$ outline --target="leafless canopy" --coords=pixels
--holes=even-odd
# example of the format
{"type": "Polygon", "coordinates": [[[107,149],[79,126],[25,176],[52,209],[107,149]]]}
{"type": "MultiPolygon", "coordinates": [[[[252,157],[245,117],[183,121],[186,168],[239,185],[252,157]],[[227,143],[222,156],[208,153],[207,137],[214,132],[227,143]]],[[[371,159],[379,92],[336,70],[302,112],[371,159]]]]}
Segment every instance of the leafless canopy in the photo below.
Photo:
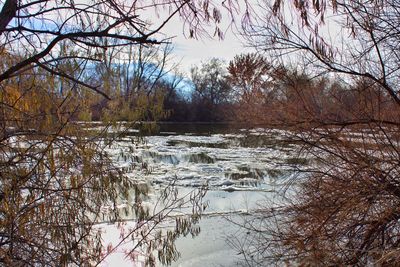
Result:
{"type": "Polygon", "coordinates": [[[321,1],[317,0],[295,1],[291,4],[278,0],[276,1],[264,1],[260,4],[261,14],[257,16],[252,27],[246,28],[246,34],[252,42],[258,49],[271,52],[275,56],[301,53],[301,59],[307,63],[308,67],[323,70],[354,76],[364,77],[373,81],[381,86],[399,104],[398,88],[400,71],[398,46],[399,48],[399,20],[400,14],[398,1],[349,1],[343,0],[321,1]]]}
{"type": "Polygon", "coordinates": [[[86,84],[57,68],[60,62],[73,58],[79,61],[101,61],[101,51],[113,47],[119,47],[132,44],[157,44],[168,41],[166,37],[160,34],[165,26],[174,17],[180,17],[183,25],[182,29],[188,37],[198,37],[208,34],[210,27],[214,27],[214,34],[222,38],[222,31],[217,27],[221,19],[221,9],[227,9],[228,13],[235,12],[238,4],[233,1],[228,1],[222,5],[217,6],[211,1],[189,1],[185,0],[167,1],[163,0],[139,1],[134,0],[80,1],[50,1],[44,0],[32,1],[2,0],[3,6],[0,13],[0,49],[11,54],[24,55],[21,59],[4,69],[0,74],[0,82],[17,75],[31,68],[40,68],[59,76],[70,79],[104,95],[96,86],[86,84]],[[62,47],[67,43],[74,48],[67,53],[62,53],[62,47]]]}
{"type": "Polygon", "coordinates": [[[282,63],[294,62],[305,67],[314,78],[301,79],[289,73],[294,83],[286,83],[283,89],[290,94],[278,99],[285,100],[277,108],[275,122],[287,129],[288,139],[298,142],[314,164],[303,179],[294,179],[290,196],[286,195],[285,205],[269,205],[252,219],[245,219],[243,224],[252,234],[248,245],[240,246],[250,266],[258,266],[266,263],[291,264],[305,266],[337,265],[366,266],[394,266],[400,261],[399,236],[400,144],[399,140],[400,126],[399,119],[400,107],[399,88],[400,68],[399,39],[400,3],[394,0],[380,1],[315,0],[283,1],[278,0],[260,2],[261,14],[257,14],[251,27],[245,28],[245,32],[250,41],[260,52],[279,57],[282,63]],[[330,79],[337,79],[332,84],[315,77],[322,73],[327,74],[330,79]]]}
{"type": "MultiPolygon", "coordinates": [[[[218,27],[221,17],[221,10],[236,11],[237,1],[226,1],[224,5],[212,1],[166,0],[70,0],[0,0],[0,224],[0,264],[11,266],[97,266],[110,254],[115,251],[116,247],[105,248],[97,224],[107,218],[114,223],[121,220],[118,202],[122,200],[129,201],[132,213],[138,224],[121,236],[122,242],[131,241],[132,246],[126,255],[133,258],[141,251],[145,256],[147,265],[155,265],[154,251],[158,251],[159,261],[169,263],[179,255],[172,242],[181,234],[195,233],[199,230],[191,227],[204,207],[198,201],[203,196],[193,194],[187,197],[186,204],[173,187],[168,189],[157,201],[162,207],[151,212],[143,203],[149,189],[147,184],[125,174],[128,170],[117,166],[107,151],[116,139],[107,135],[107,127],[92,131],[73,121],[79,112],[90,107],[90,102],[99,94],[108,99],[113,98],[111,87],[117,87],[112,72],[113,57],[123,58],[129,50],[127,61],[133,61],[132,47],[139,44],[143,47],[168,42],[168,38],[162,35],[163,28],[175,18],[179,18],[188,37],[198,37],[208,34],[212,26],[211,35],[223,35],[218,27]],[[176,229],[166,234],[155,229],[175,209],[191,202],[195,214],[189,218],[176,218],[176,229]],[[102,77],[91,77],[95,67],[105,69],[102,77]],[[105,207],[110,207],[109,212],[104,212],[105,207]]],[[[126,89],[133,89],[131,78],[133,74],[126,73],[126,89]]],[[[116,101],[106,101],[109,109],[121,109],[116,101]]],[[[125,150],[118,155],[131,161],[125,150]]],[[[106,123],[115,122],[112,118],[106,117],[106,123]]],[[[129,72],[132,68],[127,67],[124,71],[129,72]]]]}

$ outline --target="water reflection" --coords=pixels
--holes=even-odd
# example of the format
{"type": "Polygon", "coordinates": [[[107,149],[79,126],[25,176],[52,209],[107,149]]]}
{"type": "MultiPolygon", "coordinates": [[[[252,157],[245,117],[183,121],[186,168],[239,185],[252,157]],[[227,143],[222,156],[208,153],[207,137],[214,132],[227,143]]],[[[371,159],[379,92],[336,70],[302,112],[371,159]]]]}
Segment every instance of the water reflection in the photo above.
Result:
{"type": "MultiPolygon", "coordinates": [[[[199,187],[207,186],[209,190],[206,195],[209,206],[204,217],[200,222],[201,232],[197,238],[184,237],[178,240],[177,247],[180,251],[182,258],[172,266],[233,266],[240,258],[233,249],[229,247],[225,241],[228,235],[238,235],[243,234],[237,226],[230,224],[226,218],[230,216],[238,216],[242,214],[250,214],[252,209],[259,209],[259,203],[269,197],[284,183],[294,175],[299,166],[303,167],[309,164],[310,159],[301,156],[296,149],[296,144],[287,142],[281,138],[278,131],[249,131],[229,128],[224,125],[213,126],[204,124],[187,127],[189,125],[166,124],[161,127],[158,134],[146,136],[144,142],[137,144],[132,151],[127,144],[132,142],[133,136],[125,136],[115,146],[110,148],[110,153],[125,155],[116,157],[124,169],[136,180],[139,176],[150,188],[150,198],[157,199],[157,195],[163,188],[172,183],[176,185],[182,194],[199,187]]],[[[131,203],[121,203],[121,210],[125,219],[134,218],[131,207],[134,203],[133,199],[131,203]]]]}

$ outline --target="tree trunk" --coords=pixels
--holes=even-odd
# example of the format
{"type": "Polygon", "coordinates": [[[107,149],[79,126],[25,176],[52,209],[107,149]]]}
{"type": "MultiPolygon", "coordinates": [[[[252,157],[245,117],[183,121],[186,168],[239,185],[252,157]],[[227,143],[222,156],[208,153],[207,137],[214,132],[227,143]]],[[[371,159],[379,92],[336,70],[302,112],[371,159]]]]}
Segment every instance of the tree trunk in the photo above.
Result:
{"type": "Polygon", "coordinates": [[[17,6],[17,0],[7,0],[4,4],[4,5],[0,13],[0,35],[2,35],[5,30],[6,27],[12,19],[16,16],[17,6]]]}

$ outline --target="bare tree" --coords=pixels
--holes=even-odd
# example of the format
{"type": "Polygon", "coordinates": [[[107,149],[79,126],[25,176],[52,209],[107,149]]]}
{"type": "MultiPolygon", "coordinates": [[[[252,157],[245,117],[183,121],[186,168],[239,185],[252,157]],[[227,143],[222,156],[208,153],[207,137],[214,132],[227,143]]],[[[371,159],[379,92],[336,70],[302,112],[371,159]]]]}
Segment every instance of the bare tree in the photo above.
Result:
{"type": "Polygon", "coordinates": [[[334,1],[301,1],[294,5],[286,5],[281,1],[263,1],[261,14],[257,19],[252,27],[247,28],[249,37],[255,46],[271,53],[276,56],[283,56],[295,51],[302,61],[315,70],[322,70],[370,79],[381,86],[396,102],[400,103],[397,95],[398,73],[399,69],[398,62],[398,55],[395,48],[399,42],[397,22],[398,14],[396,1],[334,1]]]}
{"type": "MultiPolygon", "coordinates": [[[[104,247],[96,224],[104,220],[103,214],[111,222],[121,221],[118,201],[128,201],[138,224],[123,235],[122,242],[131,240],[132,250],[126,253],[133,258],[138,249],[142,249],[148,265],[155,265],[155,250],[161,262],[169,263],[178,256],[172,242],[181,234],[197,233],[198,229],[193,226],[203,208],[199,201],[201,194],[193,195],[186,201],[178,196],[174,188],[169,188],[159,199],[160,209],[149,210],[143,202],[149,188],[138,179],[129,178],[125,173],[133,168],[120,168],[108,150],[115,140],[107,134],[107,127],[98,131],[84,130],[81,125],[73,122],[82,107],[87,105],[87,92],[92,92],[110,100],[114,79],[105,87],[103,81],[95,84],[90,79],[94,65],[103,60],[110,70],[112,61],[107,61],[104,56],[122,57],[123,48],[138,45],[157,45],[167,41],[160,32],[173,16],[179,16],[189,36],[195,37],[207,34],[209,24],[217,26],[221,18],[220,8],[227,8],[228,12],[234,11],[235,1],[225,6],[219,6],[211,1],[88,1],[27,1],[1,0],[0,23],[0,199],[0,263],[10,266],[44,266],[97,265],[116,249],[104,247]],[[189,202],[193,207],[194,215],[189,217],[175,217],[176,229],[166,232],[158,231],[157,226],[177,208],[181,207],[189,202]],[[145,15],[159,12],[159,16],[149,17],[145,15]],[[109,206],[109,212],[103,212],[109,206]]],[[[129,151],[120,151],[120,157],[130,160],[129,151]]],[[[109,109],[119,110],[114,101],[110,102],[109,109]]],[[[108,122],[115,122],[115,117],[110,117],[108,122]]],[[[221,34],[216,26],[217,35],[221,34]]]]}
{"type": "Polygon", "coordinates": [[[254,120],[262,121],[263,114],[268,108],[272,108],[269,104],[273,101],[275,91],[271,82],[272,81],[271,77],[273,70],[272,65],[267,60],[267,59],[256,53],[250,54],[243,54],[235,56],[233,60],[229,62],[227,79],[232,91],[232,102],[236,104],[235,112],[237,119],[242,120],[248,119],[246,114],[251,114],[254,118],[254,120]]]}
{"type": "Polygon", "coordinates": [[[399,7],[397,1],[295,1],[291,4],[281,1],[264,1],[262,5],[263,13],[254,21],[255,25],[246,29],[250,39],[259,49],[282,58],[283,62],[292,61],[304,63],[314,76],[326,72],[345,81],[344,85],[314,82],[315,78],[300,86],[293,87],[291,98],[297,101],[284,102],[276,122],[286,129],[286,137],[297,142],[313,163],[305,176],[298,177],[284,196],[284,201],[267,206],[251,220],[245,220],[243,225],[251,232],[250,246],[240,246],[249,264],[284,263],[299,265],[376,265],[380,266],[395,265],[399,260],[399,172],[399,123],[398,116],[400,109],[398,81],[399,74],[398,45],[400,40],[398,36],[399,7]],[[315,87],[322,97],[315,103],[309,89],[315,87]]]}
{"type": "MultiPolygon", "coordinates": [[[[28,68],[42,68],[55,74],[68,77],[66,74],[57,69],[57,62],[63,59],[72,57],[92,61],[101,61],[102,50],[117,46],[124,46],[128,44],[158,44],[165,41],[159,33],[174,15],[181,17],[190,36],[200,36],[207,33],[205,25],[211,22],[220,22],[221,13],[214,3],[207,0],[204,4],[190,1],[97,1],[91,3],[76,3],[72,1],[60,1],[56,2],[42,1],[22,1],[6,0],[3,5],[1,13],[0,33],[2,40],[2,49],[10,53],[22,54],[25,58],[3,70],[0,76],[0,81],[10,78],[28,68]],[[65,41],[72,43],[75,48],[72,55],[64,55],[61,59],[55,51],[60,50],[60,44],[65,41]],[[151,20],[140,15],[150,11],[161,11],[159,17],[155,17],[151,20]]],[[[224,6],[229,10],[233,10],[234,3],[224,6]]],[[[216,26],[216,33],[221,36],[221,32],[216,26]]],[[[96,87],[85,84],[95,91],[96,87]]]]}
{"type": "Polygon", "coordinates": [[[230,93],[230,88],[226,78],[227,72],[223,61],[217,58],[213,58],[208,62],[202,63],[201,67],[195,67],[191,69],[191,79],[193,83],[194,89],[192,96],[192,102],[197,105],[196,109],[197,113],[196,116],[197,120],[222,120],[221,107],[223,104],[228,102],[230,93]]]}

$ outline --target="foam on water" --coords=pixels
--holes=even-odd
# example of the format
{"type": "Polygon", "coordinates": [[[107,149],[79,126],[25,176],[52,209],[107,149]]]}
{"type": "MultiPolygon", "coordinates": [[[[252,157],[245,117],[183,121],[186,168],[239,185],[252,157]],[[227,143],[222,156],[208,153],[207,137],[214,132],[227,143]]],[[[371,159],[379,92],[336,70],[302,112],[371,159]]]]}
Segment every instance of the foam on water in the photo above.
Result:
{"type": "MultiPolygon", "coordinates": [[[[217,134],[204,136],[183,134],[176,134],[146,137],[144,142],[138,143],[132,142],[134,137],[126,137],[108,148],[108,152],[120,166],[124,168],[133,179],[138,179],[152,183],[155,188],[161,188],[171,183],[180,186],[180,195],[197,187],[207,185],[209,189],[204,199],[210,203],[200,223],[201,232],[197,238],[193,239],[189,237],[179,238],[176,245],[182,256],[173,266],[233,266],[240,258],[235,250],[226,245],[226,236],[239,234],[241,229],[224,219],[225,215],[236,216],[243,213],[251,213],[251,209],[257,209],[261,206],[258,203],[270,195],[272,191],[280,187],[285,179],[293,174],[297,162],[293,160],[299,156],[293,145],[282,143],[279,131],[269,132],[259,129],[249,133],[242,131],[238,134],[217,134]],[[145,165],[147,172],[143,171],[145,165]]],[[[129,248],[128,244],[124,244],[104,262],[101,266],[129,266],[133,265],[124,256],[124,249],[129,248]]],[[[108,225],[103,227],[105,232],[104,244],[118,244],[120,238],[117,234],[116,225],[108,225]]],[[[152,192],[154,198],[157,194],[157,189],[152,192]]],[[[139,267],[141,262],[135,262],[139,267]]]]}
{"type": "MultiPolygon", "coordinates": [[[[275,139],[261,135],[263,139],[263,144],[268,143],[268,147],[248,147],[242,146],[242,139],[247,138],[246,135],[240,134],[236,135],[232,134],[216,134],[207,136],[183,135],[157,136],[150,136],[145,138],[145,142],[137,145],[135,149],[128,151],[127,140],[122,140],[114,146],[121,151],[126,150],[122,153],[130,157],[118,157],[117,159],[123,167],[130,165],[138,167],[132,169],[132,177],[135,173],[140,177],[139,166],[145,166],[149,168],[147,179],[157,184],[167,184],[174,180],[177,186],[195,187],[205,185],[212,189],[224,189],[228,186],[230,190],[256,188],[268,189],[270,184],[276,182],[277,177],[271,174],[275,172],[284,175],[290,175],[290,166],[286,162],[295,156],[293,150],[287,150],[285,146],[273,144],[275,139]]],[[[117,153],[111,149],[110,154],[117,153]]]]}

